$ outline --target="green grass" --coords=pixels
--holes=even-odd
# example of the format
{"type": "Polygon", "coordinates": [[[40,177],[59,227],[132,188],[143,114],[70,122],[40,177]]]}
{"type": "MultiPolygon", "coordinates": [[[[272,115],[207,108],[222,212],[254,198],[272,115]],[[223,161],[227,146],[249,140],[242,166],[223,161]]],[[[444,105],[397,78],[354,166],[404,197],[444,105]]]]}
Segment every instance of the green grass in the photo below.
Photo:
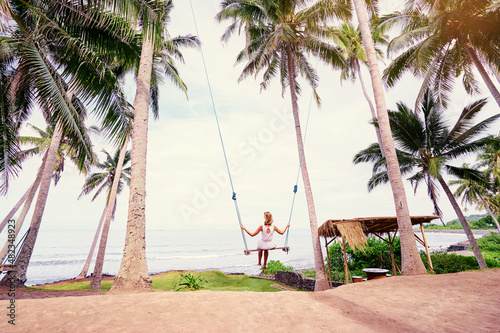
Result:
{"type": "MultiPolygon", "coordinates": [[[[243,291],[266,292],[275,292],[280,290],[271,286],[275,281],[244,275],[227,275],[219,271],[191,272],[177,272],[173,271],[171,272],[163,273],[152,277],[153,282],[152,286],[154,290],[175,290],[182,274],[190,273],[196,276],[201,275],[206,282],[201,284],[203,290],[222,291],[243,291]]],[[[31,287],[28,289],[39,290],[88,290],[90,282],[70,282],[57,285],[50,285],[43,287],[31,287]]],[[[110,290],[113,281],[102,281],[102,290],[110,290]]],[[[189,291],[189,289],[182,289],[179,291],[189,291]]]]}
{"type": "MultiPolygon", "coordinates": [[[[88,290],[90,284],[90,280],[85,282],[71,282],[54,285],[41,286],[33,287],[27,287],[28,290],[48,290],[52,291],[75,290],[88,290]]],[[[112,287],[113,281],[103,281],[101,284],[101,290],[108,290],[112,287]]]]}

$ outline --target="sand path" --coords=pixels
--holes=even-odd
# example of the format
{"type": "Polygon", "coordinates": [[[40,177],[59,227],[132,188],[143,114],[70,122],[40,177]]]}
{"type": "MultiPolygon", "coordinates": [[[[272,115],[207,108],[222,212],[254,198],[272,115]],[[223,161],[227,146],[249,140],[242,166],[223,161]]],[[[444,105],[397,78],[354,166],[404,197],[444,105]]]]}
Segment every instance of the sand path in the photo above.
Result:
{"type": "MultiPolygon", "coordinates": [[[[0,316],[0,332],[206,332],[308,332],[320,330],[327,332],[500,332],[500,269],[483,271],[467,272],[454,274],[405,277],[395,277],[342,286],[332,290],[317,293],[285,291],[274,293],[200,291],[187,293],[165,292],[115,294],[57,297],[41,299],[16,299],[16,326],[9,325],[5,315],[0,316]]],[[[0,300],[0,307],[5,312],[10,300],[0,300]]],[[[37,292],[28,292],[34,297],[37,292]]]]}

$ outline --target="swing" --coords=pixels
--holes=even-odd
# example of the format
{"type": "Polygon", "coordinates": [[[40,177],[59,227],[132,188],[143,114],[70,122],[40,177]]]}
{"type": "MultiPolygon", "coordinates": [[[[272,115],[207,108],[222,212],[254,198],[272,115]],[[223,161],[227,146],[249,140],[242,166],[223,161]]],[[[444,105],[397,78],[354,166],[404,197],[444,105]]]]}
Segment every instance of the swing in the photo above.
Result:
{"type": "MultiPolygon", "coordinates": [[[[271,249],[267,249],[268,251],[273,250],[277,250],[282,249],[284,252],[289,253],[287,252],[291,249],[287,246],[285,247],[276,247],[271,249]]],[[[244,250],[244,254],[247,255],[248,255],[252,252],[261,251],[258,249],[255,249],[251,250],[244,250]]]]}
{"type": "MultiPolygon", "coordinates": [[[[244,231],[241,229],[242,225],[242,221],[239,210],[233,183],[227,157],[219,123],[210,81],[204,56],[203,49],[200,44],[200,50],[206,78],[210,95],[219,135],[227,170],[230,183],[233,194],[232,199],[234,202],[236,211],[245,248],[244,254],[248,255],[252,252],[260,251],[258,249],[253,249],[249,250],[247,244],[244,231]]],[[[294,191],[288,225],[290,224],[296,195],[298,186],[298,179],[299,179],[302,162],[304,152],[302,149],[300,160],[299,169],[293,191],[294,191]]],[[[282,250],[288,254],[290,248],[288,245],[288,241],[290,226],[287,230],[284,246],[280,247],[276,247],[268,250],[282,250]]],[[[190,0],[190,5],[194,23],[197,36],[200,36],[192,3],[192,1],[190,0]]],[[[305,139],[307,132],[312,101],[312,94],[309,107],[309,111],[304,136],[304,146],[305,144],[305,139]]]]}

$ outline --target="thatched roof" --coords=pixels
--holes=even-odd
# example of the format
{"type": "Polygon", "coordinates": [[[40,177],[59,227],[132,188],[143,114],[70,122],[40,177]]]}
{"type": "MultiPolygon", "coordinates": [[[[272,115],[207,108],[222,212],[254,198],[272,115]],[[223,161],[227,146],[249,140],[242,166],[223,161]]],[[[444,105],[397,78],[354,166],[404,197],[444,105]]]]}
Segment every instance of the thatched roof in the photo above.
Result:
{"type": "MultiPolygon", "coordinates": [[[[363,230],[366,235],[373,234],[380,234],[398,230],[397,217],[364,217],[366,218],[342,219],[328,220],[318,228],[319,235],[325,237],[340,237],[341,235],[337,226],[340,224],[357,222],[361,223],[363,230]]],[[[428,223],[435,219],[439,219],[439,216],[412,216],[411,219],[412,225],[417,225],[423,223],[428,223]]]]}

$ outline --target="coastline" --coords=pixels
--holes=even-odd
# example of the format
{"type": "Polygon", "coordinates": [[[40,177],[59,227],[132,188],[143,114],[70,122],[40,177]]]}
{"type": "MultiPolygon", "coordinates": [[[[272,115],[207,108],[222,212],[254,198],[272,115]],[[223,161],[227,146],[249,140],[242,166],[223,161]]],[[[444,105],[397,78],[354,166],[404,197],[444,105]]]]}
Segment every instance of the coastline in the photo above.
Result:
{"type": "MultiPolygon", "coordinates": [[[[261,272],[256,264],[257,256],[243,256],[241,236],[232,231],[193,232],[181,231],[158,231],[150,234],[147,243],[148,269],[150,274],[158,273],[171,270],[192,270],[197,271],[216,270],[228,273],[244,273],[257,277],[261,272]],[[190,237],[191,242],[185,242],[186,237],[190,237]]],[[[89,243],[88,237],[93,237],[93,232],[71,233],[67,231],[51,231],[40,235],[28,271],[28,278],[27,285],[31,286],[74,278],[78,275],[86,259],[89,243]]],[[[287,266],[291,266],[298,270],[310,269],[314,266],[310,236],[305,232],[297,232],[292,234],[290,239],[291,249],[290,253],[275,251],[270,255],[269,260],[278,260],[287,266]]],[[[451,245],[468,240],[463,230],[427,230],[427,240],[431,251],[443,251],[451,245]]],[[[121,258],[123,254],[123,243],[124,239],[121,234],[111,234],[106,252],[106,260],[103,272],[110,275],[117,274],[121,258]]],[[[473,232],[477,239],[489,231],[479,230],[473,232]]],[[[419,235],[419,230],[413,230],[419,235]]]]}
{"type": "MultiPolygon", "coordinates": [[[[460,234],[464,234],[465,236],[465,232],[461,229],[450,229],[446,230],[434,229],[426,229],[424,228],[425,233],[447,233],[460,234]]],[[[474,234],[483,235],[488,235],[492,232],[496,232],[499,230],[495,229],[489,229],[487,230],[472,230],[473,235],[474,234]]],[[[414,229],[414,232],[420,232],[420,229],[414,229]]]]}

